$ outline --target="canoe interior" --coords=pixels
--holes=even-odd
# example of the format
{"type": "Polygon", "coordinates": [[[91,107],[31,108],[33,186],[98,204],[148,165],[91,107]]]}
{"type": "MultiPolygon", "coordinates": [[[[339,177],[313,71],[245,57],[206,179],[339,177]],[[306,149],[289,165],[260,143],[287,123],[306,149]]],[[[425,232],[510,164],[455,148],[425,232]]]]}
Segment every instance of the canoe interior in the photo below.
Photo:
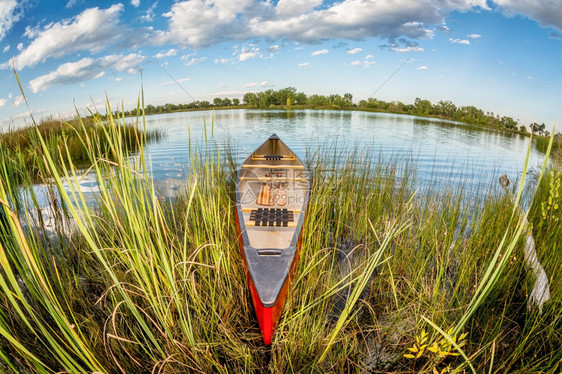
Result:
{"type": "Polygon", "coordinates": [[[308,176],[303,164],[283,142],[277,139],[269,139],[254,152],[250,156],[241,167],[238,183],[239,203],[238,207],[242,214],[242,225],[249,241],[245,244],[257,249],[273,249],[282,250],[297,244],[295,234],[303,215],[308,195],[308,176]],[[260,191],[268,190],[263,194],[260,201],[260,191]]]}

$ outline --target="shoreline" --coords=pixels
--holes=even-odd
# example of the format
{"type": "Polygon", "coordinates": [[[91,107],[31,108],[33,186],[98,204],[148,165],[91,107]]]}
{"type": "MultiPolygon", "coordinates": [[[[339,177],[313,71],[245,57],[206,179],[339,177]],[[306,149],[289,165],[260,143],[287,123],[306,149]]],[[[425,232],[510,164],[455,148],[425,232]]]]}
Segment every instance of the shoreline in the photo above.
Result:
{"type": "MultiPolygon", "coordinates": [[[[295,105],[289,106],[283,105],[275,106],[271,106],[267,108],[260,108],[248,105],[240,105],[238,106],[229,106],[192,108],[167,111],[156,113],[144,113],[145,116],[150,116],[164,114],[187,112],[200,112],[221,110],[261,110],[265,111],[272,110],[311,110],[350,111],[381,113],[402,115],[411,117],[415,117],[431,119],[436,119],[453,123],[464,124],[489,129],[504,131],[510,133],[524,135],[529,137],[531,134],[530,132],[489,125],[457,120],[448,117],[436,115],[429,115],[411,114],[406,112],[382,110],[369,108],[347,107],[336,108],[332,106],[317,106],[295,105]]],[[[129,118],[142,117],[141,113],[137,114],[126,114],[124,118],[129,118]]],[[[533,135],[537,137],[543,137],[534,133],[533,135]]],[[[130,113],[133,111],[125,111],[130,113]]]]}

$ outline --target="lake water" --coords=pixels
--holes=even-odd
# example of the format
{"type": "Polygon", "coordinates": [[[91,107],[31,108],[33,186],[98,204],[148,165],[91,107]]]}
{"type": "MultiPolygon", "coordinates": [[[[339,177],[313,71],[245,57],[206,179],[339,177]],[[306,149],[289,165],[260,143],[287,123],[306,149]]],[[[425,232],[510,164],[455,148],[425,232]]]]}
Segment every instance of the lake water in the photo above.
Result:
{"type": "MultiPolygon", "coordinates": [[[[204,143],[206,126],[209,139],[214,116],[213,139],[210,143],[220,148],[229,145],[236,163],[240,164],[262,143],[275,132],[303,161],[307,161],[307,153],[316,151],[319,146],[326,145],[337,152],[337,156],[344,159],[348,151],[354,148],[365,149],[381,159],[407,160],[416,170],[415,183],[422,187],[428,185],[436,192],[441,191],[444,187],[462,185],[469,190],[481,187],[498,186],[498,176],[505,173],[513,181],[519,179],[522,171],[530,138],[521,135],[446,121],[400,115],[349,111],[326,111],[304,110],[285,111],[259,110],[223,110],[214,112],[188,112],[146,116],[146,129],[161,129],[165,135],[161,141],[147,145],[145,150],[156,188],[161,197],[173,198],[186,183],[189,172],[189,144],[204,143]]],[[[87,203],[94,207],[99,190],[94,174],[90,173],[79,180],[80,188],[87,203]]],[[[50,195],[45,185],[35,185],[33,189],[40,207],[49,208],[50,195]]],[[[52,209],[41,209],[41,215],[48,230],[56,224],[52,209]]],[[[529,165],[536,170],[544,158],[543,154],[532,147],[529,165]]],[[[23,193],[32,208],[30,195],[23,193]]],[[[65,181],[65,189],[70,189],[65,181]]]]}
{"type": "MultiPolygon", "coordinates": [[[[162,195],[172,197],[187,174],[190,135],[192,144],[203,141],[205,124],[210,138],[212,119],[214,115],[214,140],[219,147],[226,144],[233,146],[234,158],[239,164],[274,132],[302,159],[307,160],[307,150],[313,151],[323,144],[338,144],[337,151],[345,154],[345,150],[353,147],[366,148],[382,158],[408,159],[412,161],[417,173],[417,183],[423,184],[429,182],[462,183],[466,186],[490,186],[502,174],[507,174],[512,181],[520,177],[530,139],[526,136],[454,122],[401,115],[355,111],[277,110],[223,110],[214,112],[187,112],[156,115],[146,117],[146,129],[160,129],[167,135],[161,142],[148,145],[146,152],[152,165],[154,179],[162,195]]],[[[534,168],[542,162],[544,155],[532,147],[529,166],[534,168]]]]}

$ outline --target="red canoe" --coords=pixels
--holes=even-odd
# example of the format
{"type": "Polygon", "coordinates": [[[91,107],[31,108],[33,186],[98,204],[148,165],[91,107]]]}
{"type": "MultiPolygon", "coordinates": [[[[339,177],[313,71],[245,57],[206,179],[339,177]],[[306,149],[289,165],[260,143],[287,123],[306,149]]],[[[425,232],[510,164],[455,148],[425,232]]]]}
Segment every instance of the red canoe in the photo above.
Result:
{"type": "Polygon", "coordinates": [[[236,220],[239,238],[239,244],[253,303],[264,343],[270,345],[285,302],[296,263],[301,242],[300,237],[306,212],[309,194],[309,183],[308,174],[304,165],[296,155],[274,134],[251,154],[242,165],[236,180],[236,197],[237,209],[236,220]]]}

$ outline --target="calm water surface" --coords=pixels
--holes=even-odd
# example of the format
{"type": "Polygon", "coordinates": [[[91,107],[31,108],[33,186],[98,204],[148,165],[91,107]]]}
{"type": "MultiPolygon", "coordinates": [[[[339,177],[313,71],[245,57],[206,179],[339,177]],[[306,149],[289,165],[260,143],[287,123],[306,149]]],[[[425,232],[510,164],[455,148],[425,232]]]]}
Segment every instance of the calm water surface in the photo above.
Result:
{"type": "MultiPolygon", "coordinates": [[[[417,182],[423,184],[428,182],[445,181],[449,183],[463,183],[468,186],[491,185],[500,174],[506,174],[513,180],[519,178],[525,159],[529,138],[525,136],[458,123],[402,115],[362,112],[298,110],[291,111],[231,110],[214,111],[214,139],[219,147],[229,144],[233,147],[235,160],[240,163],[259,145],[275,132],[301,159],[307,159],[307,151],[314,151],[321,145],[338,143],[337,152],[342,152],[355,146],[372,151],[377,157],[412,160],[417,172],[417,182]]],[[[172,196],[186,176],[189,153],[189,132],[192,144],[204,140],[204,127],[206,123],[208,136],[211,132],[212,114],[208,112],[185,112],[150,116],[146,117],[147,129],[162,129],[167,135],[161,142],[147,146],[147,152],[152,164],[153,176],[162,195],[172,196]]],[[[533,167],[541,163],[544,156],[533,147],[529,166],[533,167]]]]}

